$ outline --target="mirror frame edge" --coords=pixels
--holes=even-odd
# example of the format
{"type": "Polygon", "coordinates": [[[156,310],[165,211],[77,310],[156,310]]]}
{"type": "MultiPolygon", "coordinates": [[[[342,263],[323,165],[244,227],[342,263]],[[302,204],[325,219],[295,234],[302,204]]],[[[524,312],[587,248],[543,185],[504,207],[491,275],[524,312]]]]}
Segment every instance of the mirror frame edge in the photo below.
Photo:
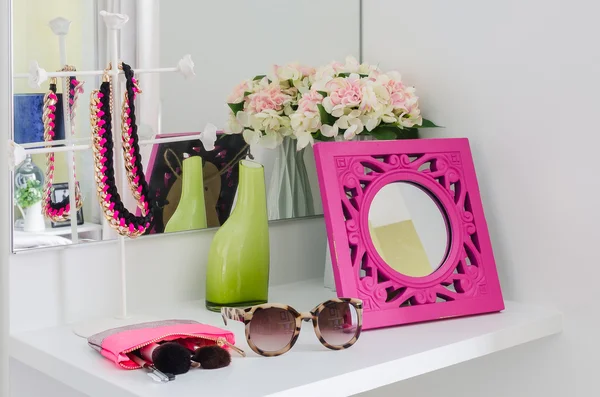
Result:
{"type": "Polygon", "coordinates": [[[10,327],[9,320],[9,260],[12,247],[11,218],[12,214],[9,204],[13,189],[9,183],[9,175],[12,175],[8,166],[8,142],[12,134],[12,32],[12,0],[0,0],[0,14],[3,20],[0,24],[0,52],[3,56],[0,66],[0,113],[1,128],[11,135],[0,139],[0,185],[9,187],[8,194],[0,194],[0,251],[2,255],[0,259],[0,396],[9,396],[9,379],[8,370],[9,358],[8,351],[10,327]]]}

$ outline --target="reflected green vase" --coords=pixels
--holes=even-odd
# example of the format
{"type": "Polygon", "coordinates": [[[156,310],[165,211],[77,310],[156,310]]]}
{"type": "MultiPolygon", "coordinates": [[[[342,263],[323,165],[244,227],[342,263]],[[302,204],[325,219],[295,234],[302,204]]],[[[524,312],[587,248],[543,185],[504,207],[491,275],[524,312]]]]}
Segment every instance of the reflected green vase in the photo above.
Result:
{"type": "Polygon", "coordinates": [[[224,306],[239,307],[255,305],[267,302],[268,298],[269,263],[270,263],[269,238],[264,170],[261,164],[243,159],[240,163],[240,174],[237,201],[234,210],[226,222],[216,233],[209,252],[206,280],[206,306],[209,310],[218,311],[224,306]]]}
{"type": "Polygon", "coordinates": [[[198,156],[194,156],[184,159],[182,172],[183,176],[181,197],[176,210],[167,224],[165,228],[165,233],[199,229],[203,229],[207,227],[207,223],[204,194],[202,157],[198,156]]]}

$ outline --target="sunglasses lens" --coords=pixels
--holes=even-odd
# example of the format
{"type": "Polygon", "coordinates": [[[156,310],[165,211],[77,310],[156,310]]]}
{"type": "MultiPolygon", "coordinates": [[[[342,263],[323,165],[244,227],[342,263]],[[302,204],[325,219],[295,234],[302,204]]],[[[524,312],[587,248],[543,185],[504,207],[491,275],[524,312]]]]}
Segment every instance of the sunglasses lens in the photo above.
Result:
{"type": "Polygon", "coordinates": [[[249,326],[249,336],[256,347],[266,352],[275,352],[280,350],[287,346],[293,338],[296,325],[295,317],[289,311],[278,308],[268,308],[255,311],[249,326]]]}
{"type": "Polygon", "coordinates": [[[352,304],[343,302],[328,302],[318,316],[318,325],[322,338],[329,344],[335,346],[342,346],[350,342],[356,334],[358,329],[358,315],[356,309],[352,304]]]}

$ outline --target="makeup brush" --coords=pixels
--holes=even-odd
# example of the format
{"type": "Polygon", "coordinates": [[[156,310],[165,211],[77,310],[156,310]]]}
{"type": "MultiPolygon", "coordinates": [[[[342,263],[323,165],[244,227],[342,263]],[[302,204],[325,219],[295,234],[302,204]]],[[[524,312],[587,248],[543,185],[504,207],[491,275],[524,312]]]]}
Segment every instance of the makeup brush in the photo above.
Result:
{"type": "Polygon", "coordinates": [[[150,364],[142,358],[135,354],[128,354],[129,358],[138,365],[142,368],[145,369],[149,377],[155,381],[161,383],[166,383],[170,381],[175,380],[175,376],[171,374],[166,374],[159,370],[157,368],[150,364]]]}
{"type": "Polygon", "coordinates": [[[199,363],[203,369],[215,369],[222,368],[228,366],[231,362],[231,356],[228,350],[225,349],[216,345],[209,346],[205,346],[197,349],[191,359],[193,363],[199,363]]]}
{"type": "Polygon", "coordinates": [[[158,344],[154,343],[143,348],[140,351],[141,356],[148,361],[152,362],[155,368],[164,373],[169,374],[178,375],[187,373],[191,367],[191,361],[190,363],[191,354],[189,350],[180,344],[173,342],[165,342],[167,343],[158,344]]]}

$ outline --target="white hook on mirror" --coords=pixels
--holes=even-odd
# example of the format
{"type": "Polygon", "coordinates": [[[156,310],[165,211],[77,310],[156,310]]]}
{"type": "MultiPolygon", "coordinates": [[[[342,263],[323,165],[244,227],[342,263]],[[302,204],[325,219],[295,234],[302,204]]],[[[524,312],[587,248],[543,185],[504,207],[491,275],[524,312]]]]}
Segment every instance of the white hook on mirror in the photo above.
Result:
{"type": "Polygon", "coordinates": [[[26,150],[20,145],[9,139],[8,144],[8,154],[7,158],[10,171],[14,171],[15,167],[23,161],[26,157],[26,150]]]}
{"type": "Polygon", "coordinates": [[[122,28],[129,20],[129,16],[123,14],[111,13],[103,10],[99,13],[103,18],[106,25],[108,29],[114,30],[118,30],[122,28]]]}
{"type": "Polygon", "coordinates": [[[64,36],[68,35],[70,27],[72,22],[69,20],[65,18],[61,17],[56,17],[58,18],[52,19],[49,23],[49,25],[54,34],[58,36],[64,36]]]}
{"type": "Polygon", "coordinates": [[[183,75],[186,79],[190,79],[194,77],[195,75],[194,69],[195,65],[192,59],[190,54],[187,54],[183,56],[183,57],[179,62],[177,68],[183,75]]]}
{"type": "Polygon", "coordinates": [[[211,123],[207,123],[199,138],[203,145],[206,151],[210,151],[214,150],[215,146],[215,142],[217,138],[217,127],[211,123]]]}
{"type": "Polygon", "coordinates": [[[30,64],[28,81],[31,88],[40,88],[42,83],[44,83],[48,78],[48,73],[45,69],[41,69],[37,61],[33,61],[30,64]]]}

